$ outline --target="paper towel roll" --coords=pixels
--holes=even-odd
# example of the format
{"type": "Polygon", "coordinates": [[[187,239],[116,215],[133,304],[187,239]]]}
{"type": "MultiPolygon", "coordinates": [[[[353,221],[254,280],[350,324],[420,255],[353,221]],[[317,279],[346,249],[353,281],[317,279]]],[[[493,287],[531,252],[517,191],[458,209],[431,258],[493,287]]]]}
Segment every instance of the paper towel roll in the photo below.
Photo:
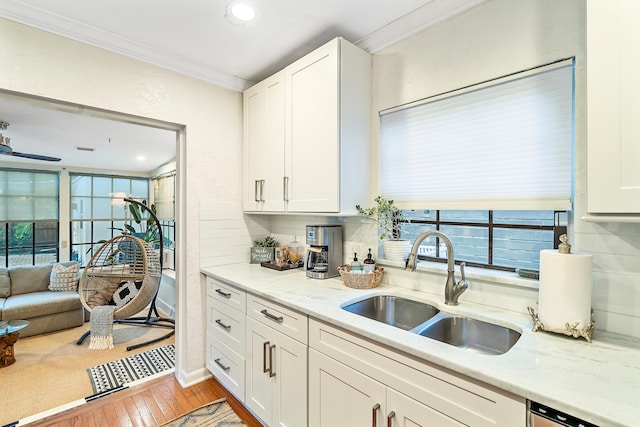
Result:
{"type": "Polygon", "coordinates": [[[567,323],[573,324],[578,322],[577,328],[581,329],[589,325],[591,321],[592,267],[592,256],[588,254],[573,253],[567,254],[560,253],[556,250],[542,250],[540,254],[540,267],[538,313],[538,318],[544,325],[546,330],[561,332],[565,331],[567,323]]]}

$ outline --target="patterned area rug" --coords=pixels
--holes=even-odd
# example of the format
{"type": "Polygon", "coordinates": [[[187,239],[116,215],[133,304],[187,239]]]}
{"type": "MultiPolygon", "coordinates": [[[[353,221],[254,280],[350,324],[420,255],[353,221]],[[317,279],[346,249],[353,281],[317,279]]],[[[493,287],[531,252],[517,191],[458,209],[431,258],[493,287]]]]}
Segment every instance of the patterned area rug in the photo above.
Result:
{"type": "Polygon", "coordinates": [[[200,427],[247,426],[233,410],[224,398],[208,404],[207,404],[169,422],[162,425],[161,427],[184,427],[189,426],[200,427]]]}
{"type": "Polygon", "coordinates": [[[175,364],[175,346],[173,344],[150,350],[121,359],[104,364],[95,366],[87,369],[89,375],[96,394],[105,392],[121,386],[128,383],[174,368],[175,364]]]}

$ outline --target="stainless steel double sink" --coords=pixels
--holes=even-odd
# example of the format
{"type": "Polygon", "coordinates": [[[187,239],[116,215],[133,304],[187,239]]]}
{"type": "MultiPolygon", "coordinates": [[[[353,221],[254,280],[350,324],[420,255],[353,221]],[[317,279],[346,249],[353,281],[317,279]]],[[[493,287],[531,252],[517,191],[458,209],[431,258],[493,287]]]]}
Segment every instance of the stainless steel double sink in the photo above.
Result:
{"type": "Polygon", "coordinates": [[[459,315],[448,314],[429,304],[397,296],[387,295],[376,295],[342,307],[346,311],[396,327],[463,349],[481,354],[496,355],[505,353],[514,346],[520,337],[520,333],[510,328],[459,315]]]}

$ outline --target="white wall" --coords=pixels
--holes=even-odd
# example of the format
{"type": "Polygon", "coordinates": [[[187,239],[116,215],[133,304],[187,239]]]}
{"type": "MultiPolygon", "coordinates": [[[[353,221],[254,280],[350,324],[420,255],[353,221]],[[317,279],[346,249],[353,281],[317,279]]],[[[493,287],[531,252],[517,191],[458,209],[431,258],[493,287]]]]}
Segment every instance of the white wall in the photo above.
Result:
{"type": "Polygon", "coordinates": [[[184,385],[200,380],[206,373],[204,358],[204,301],[199,272],[199,207],[201,199],[240,200],[241,162],[241,94],[166,70],[6,20],[0,18],[0,89],[15,91],[184,125],[186,138],[183,151],[179,153],[179,181],[186,192],[178,196],[184,201],[182,222],[183,230],[180,264],[178,268],[178,345],[177,376],[184,385]]]}

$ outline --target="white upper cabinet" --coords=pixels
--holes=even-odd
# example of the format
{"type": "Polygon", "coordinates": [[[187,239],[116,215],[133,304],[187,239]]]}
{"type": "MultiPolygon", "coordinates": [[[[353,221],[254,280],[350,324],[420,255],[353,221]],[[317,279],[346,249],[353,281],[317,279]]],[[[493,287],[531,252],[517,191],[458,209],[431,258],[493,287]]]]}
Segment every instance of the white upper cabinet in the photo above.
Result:
{"type": "Polygon", "coordinates": [[[243,208],[247,211],[283,211],[285,207],[283,192],[284,174],[285,128],[284,116],[285,110],[284,102],[285,98],[284,72],[279,72],[244,92],[243,98],[244,120],[244,199],[243,208]]]}
{"type": "Polygon", "coordinates": [[[587,97],[588,173],[587,200],[589,213],[602,214],[640,214],[640,129],[636,122],[640,115],[640,27],[637,22],[640,17],[640,2],[633,0],[587,1],[587,97]]]}
{"type": "Polygon", "coordinates": [[[244,95],[245,163],[245,211],[270,212],[355,213],[355,204],[366,204],[369,196],[370,164],[371,56],[343,39],[337,38],[295,62],[276,75],[247,90],[244,95]],[[276,94],[283,94],[284,104],[271,100],[276,94]],[[278,85],[271,95],[265,94],[277,81],[278,85]],[[269,144],[264,141],[279,141],[269,144]],[[268,166],[260,163],[269,162],[268,166]]]}

